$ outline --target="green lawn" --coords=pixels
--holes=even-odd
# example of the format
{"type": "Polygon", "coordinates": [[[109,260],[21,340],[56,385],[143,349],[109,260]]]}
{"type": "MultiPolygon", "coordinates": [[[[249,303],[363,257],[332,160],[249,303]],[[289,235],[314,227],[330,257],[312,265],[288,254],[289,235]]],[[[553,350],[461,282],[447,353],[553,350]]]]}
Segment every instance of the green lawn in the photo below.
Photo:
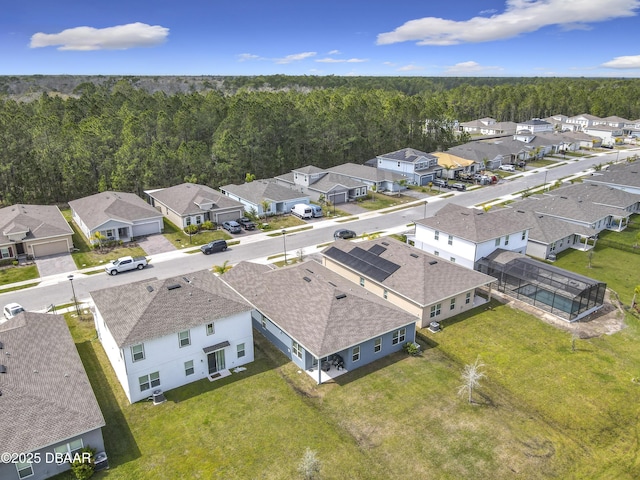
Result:
{"type": "Polygon", "coordinates": [[[15,267],[11,266],[0,269],[0,285],[5,285],[17,282],[39,278],[39,273],[36,265],[29,265],[27,266],[23,266],[15,267]]]}
{"type": "Polygon", "coordinates": [[[357,205],[368,210],[378,210],[395,206],[404,204],[416,200],[415,198],[405,195],[391,196],[379,193],[371,194],[370,192],[367,199],[357,202],[357,205]]]}

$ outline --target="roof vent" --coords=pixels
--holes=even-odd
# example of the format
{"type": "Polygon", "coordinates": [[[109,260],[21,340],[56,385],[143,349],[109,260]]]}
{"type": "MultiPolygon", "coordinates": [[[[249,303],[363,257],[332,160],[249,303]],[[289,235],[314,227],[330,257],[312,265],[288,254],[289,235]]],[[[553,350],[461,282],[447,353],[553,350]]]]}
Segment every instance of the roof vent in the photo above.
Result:
{"type": "Polygon", "coordinates": [[[149,286],[146,287],[147,291],[150,293],[154,291],[153,287],[149,285],[149,286]]]}
{"type": "Polygon", "coordinates": [[[3,344],[4,343],[0,342],[0,350],[3,349],[3,344]]]}
{"type": "Polygon", "coordinates": [[[5,365],[0,365],[0,373],[6,373],[7,371],[7,369],[5,365]]]}
{"type": "Polygon", "coordinates": [[[336,287],[338,286],[334,283],[329,281],[328,283],[334,287],[336,287]]]}
{"type": "Polygon", "coordinates": [[[182,277],[183,279],[187,284],[191,284],[191,281],[186,277],[182,277]]]}
{"type": "Polygon", "coordinates": [[[304,278],[303,276],[303,280],[305,280],[307,282],[311,282],[311,279],[310,278],[305,276],[304,278]]]}
{"type": "Polygon", "coordinates": [[[437,261],[433,260],[434,261],[430,261],[429,264],[430,265],[434,265],[438,263],[437,261]]]}
{"type": "Polygon", "coordinates": [[[564,196],[560,196],[561,199],[568,199],[568,197],[564,196]]]}
{"type": "Polygon", "coordinates": [[[335,297],[337,300],[341,299],[346,298],[347,295],[344,293],[340,293],[335,296],[335,297]]]}
{"type": "Polygon", "coordinates": [[[307,271],[312,274],[315,273],[313,271],[307,268],[306,269],[307,271]]]}
{"type": "Polygon", "coordinates": [[[521,210],[517,210],[517,213],[525,213],[525,211],[521,210]]]}
{"type": "Polygon", "coordinates": [[[418,256],[416,253],[411,253],[410,256],[415,258],[419,258],[419,254],[418,256]]]}
{"type": "Polygon", "coordinates": [[[389,243],[384,241],[382,241],[381,244],[387,246],[389,246],[389,243]]]}
{"type": "Polygon", "coordinates": [[[178,284],[167,285],[167,290],[173,290],[181,288],[181,286],[182,285],[178,284]]]}

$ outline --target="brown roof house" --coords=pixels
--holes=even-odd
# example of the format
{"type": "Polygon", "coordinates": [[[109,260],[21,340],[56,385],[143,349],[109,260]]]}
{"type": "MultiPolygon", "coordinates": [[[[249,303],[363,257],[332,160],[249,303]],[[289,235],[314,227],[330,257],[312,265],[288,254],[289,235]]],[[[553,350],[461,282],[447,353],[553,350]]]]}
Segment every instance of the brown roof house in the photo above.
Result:
{"type": "Polygon", "coordinates": [[[452,317],[468,310],[485,301],[476,295],[477,288],[488,287],[496,280],[489,276],[452,263],[390,238],[382,238],[356,243],[346,241],[338,241],[323,251],[322,264],[352,282],[353,286],[374,295],[412,315],[417,326],[421,328],[426,327],[432,322],[452,317]]]}
{"type": "Polygon", "coordinates": [[[93,447],[99,452],[105,451],[101,428],[105,426],[105,421],[65,321],[61,316],[28,312],[24,312],[0,325],[0,422],[2,433],[0,437],[0,452],[24,454],[8,462],[0,462],[0,476],[3,480],[24,479],[46,479],[69,469],[68,455],[73,454],[83,447],[93,447]],[[55,457],[62,460],[56,463],[55,457]]]}
{"type": "Polygon", "coordinates": [[[404,344],[415,341],[415,316],[408,314],[384,299],[370,293],[314,261],[309,261],[288,267],[273,269],[265,265],[242,262],[220,278],[245,298],[256,309],[252,314],[254,328],[269,340],[289,358],[316,381],[320,383],[373,362],[403,348],[404,344]],[[300,308],[303,304],[310,308],[300,308]]]}
{"type": "Polygon", "coordinates": [[[97,194],[75,200],[69,202],[73,219],[85,236],[93,243],[97,243],[96,233],[109,240],[129,241],[134,238],[163,232],[163,222],[162,215],[138,196],[132,193],[106,191],[97,194]]]}
{"type": "Polygon", "coordinates": [[[68,253],[73,249],[72,237],[73,231],[68,223],[56,206],[18,204],[0,209],[0,254],[2,259],[17,258],[22,255],[27,255],[35,258],[53,254],[68,253]]]}
{"type": "Polygon", "coordinates": [[[190,225],[199,225],[207,220],[217,224],[230,220],[234,220],[244,215],[244,208],[241,203],[207,186],[190,183],[185,183],[162,189],[146,191],[150,204],[156,208],[173,223],[180,228],[184,228],[190,225]]]}

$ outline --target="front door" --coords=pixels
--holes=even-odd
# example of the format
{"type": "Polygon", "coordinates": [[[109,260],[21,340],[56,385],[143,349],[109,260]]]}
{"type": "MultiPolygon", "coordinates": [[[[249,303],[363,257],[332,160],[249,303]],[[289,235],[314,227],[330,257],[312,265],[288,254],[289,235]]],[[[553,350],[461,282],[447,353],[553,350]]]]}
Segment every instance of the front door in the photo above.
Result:
{"type": "Polygon", "coordinates": [[[218,350],[208,354],[208,369],[210,375],[225,369],[225,359],[224,350],[218,350]]]}
{"type": "Polygon", "coordinates": [[[21,255],[25,253],[24,248],[24,247],[23,243],[17,243],[16,245],[17,255],[21,255]]]}

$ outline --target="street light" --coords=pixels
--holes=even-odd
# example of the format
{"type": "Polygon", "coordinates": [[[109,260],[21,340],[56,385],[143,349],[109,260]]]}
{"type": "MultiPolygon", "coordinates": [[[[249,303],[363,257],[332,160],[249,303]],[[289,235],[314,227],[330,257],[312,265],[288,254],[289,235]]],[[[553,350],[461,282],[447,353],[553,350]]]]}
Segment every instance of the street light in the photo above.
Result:
{"type": "Polygon", "coordinates": [[[426,218],[427,212],[427,207],[428,201],[425,201],[424,204],[424,217],[422,218],[426,218]]]}
{"type": "Polygon", "coordinates": [[[283,238],[284,254],[284,264],[287,265],[287,260],[286,241],[286,231],[284,228],[281,233],[282,233],[283,238]]]}
{"type": "Polygon", "coordinates": [[[546,184],[547,182],[547,176],[548,170],[545,170],[545,175],[544,179],[543,192],[547,190],[546,184]]]}
{"type": "Polygon", "coordinates": [[[74,276],[71,274],[67,277],[71,284],[73,296],[73,299],[76,311],[78,318],[80,318],[80,313],[74,288],[73,283],[74,276]]]}

